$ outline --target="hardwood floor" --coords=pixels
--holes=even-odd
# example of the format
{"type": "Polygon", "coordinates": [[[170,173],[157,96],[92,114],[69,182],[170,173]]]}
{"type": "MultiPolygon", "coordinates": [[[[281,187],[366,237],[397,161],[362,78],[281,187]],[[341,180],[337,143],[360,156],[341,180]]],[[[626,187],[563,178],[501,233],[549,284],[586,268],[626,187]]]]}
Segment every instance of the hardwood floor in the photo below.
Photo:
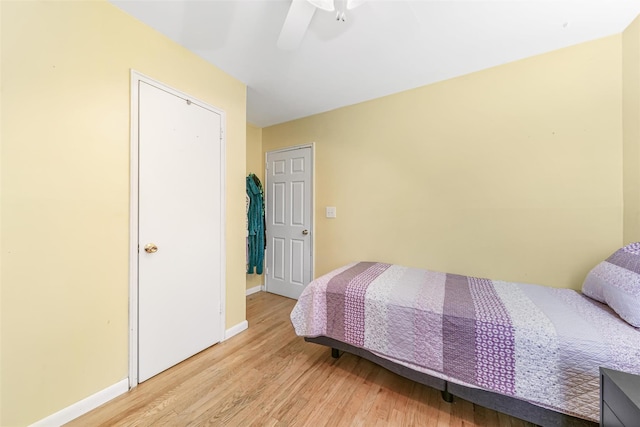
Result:
{"type": "Polygon", "coordinates": [[[202,426],[461,426],[534,426],[534,425],[456,398],[452,404],[443,401],[439,392],[396,375],[368,361],[346,353],[338,359],[332,359],[328,348],[306,342],[294,333],[288,316],[296,301],[262,292],[247,297],[248,330],[193,357],[145,382],[132,390],[66,425],[69,426],[202,426]]]}

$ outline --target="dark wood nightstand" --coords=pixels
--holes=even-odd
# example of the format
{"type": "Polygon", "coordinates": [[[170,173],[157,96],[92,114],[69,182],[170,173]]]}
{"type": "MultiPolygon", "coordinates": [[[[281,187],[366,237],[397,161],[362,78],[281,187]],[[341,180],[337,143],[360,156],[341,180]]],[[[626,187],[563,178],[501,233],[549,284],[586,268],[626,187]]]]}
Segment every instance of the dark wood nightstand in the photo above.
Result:
{"type": "Polygon", "coordinates": [[[600,367],[600,407],[601,411],[600,420],[601,427],[636,427],[640,426],[640,376],[632,374],[600,367]]]}

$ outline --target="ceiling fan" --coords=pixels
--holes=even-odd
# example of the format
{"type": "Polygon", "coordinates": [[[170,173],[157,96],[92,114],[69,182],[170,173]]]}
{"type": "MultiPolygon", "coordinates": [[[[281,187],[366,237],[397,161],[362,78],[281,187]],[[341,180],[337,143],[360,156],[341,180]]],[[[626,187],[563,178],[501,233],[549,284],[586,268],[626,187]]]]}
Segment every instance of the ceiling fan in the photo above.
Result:
{"type": "Polygon", "coordinates": [[[343,21],[346,19],[346,10],[351,10],[363,3],[366,0],[334,0],[316,0],[292,0],[290,7],[277,42],[278,48],[285,50],[294,50],[300,45],[313,16],[317,8],[318,9],[331,12],[337,10],[336,20],[343,21]],[[334,4],[338,2],[338,7],[334,4]]]}

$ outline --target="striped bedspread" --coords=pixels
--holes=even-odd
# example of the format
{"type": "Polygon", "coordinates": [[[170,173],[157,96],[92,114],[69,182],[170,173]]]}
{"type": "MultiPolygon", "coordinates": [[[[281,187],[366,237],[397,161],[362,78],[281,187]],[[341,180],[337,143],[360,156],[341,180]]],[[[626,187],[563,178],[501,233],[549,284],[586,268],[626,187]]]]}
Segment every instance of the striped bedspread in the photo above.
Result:
{"type": "Polygon", "coordinates": [[[297,335],[310,337],[325,336],[368,350],[380,356],[413,369],[461,384],[505,394],[564,413],[595,421],[599,419],[599,366],[640,374],[640,331],[623,321],[609,308],[572,290],[490,280],[372,262],[360,262],[340,268],[313,281],[303,292],[290,316],[297,335]]]}

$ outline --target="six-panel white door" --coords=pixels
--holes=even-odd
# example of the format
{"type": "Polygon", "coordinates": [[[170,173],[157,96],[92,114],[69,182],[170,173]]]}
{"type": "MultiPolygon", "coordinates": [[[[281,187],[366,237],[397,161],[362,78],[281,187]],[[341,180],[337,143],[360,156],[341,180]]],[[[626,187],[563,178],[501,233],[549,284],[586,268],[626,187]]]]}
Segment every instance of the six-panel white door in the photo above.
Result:
{"type": "Polygon", "coordinates": [[[312,147],[303,147],[294,149],[267,153],[266,203],[267,259],[266,291],[297,299],[312,278],[312,147]]]}
{"type": "Polygon", "coordinates": [[[222,238],[221,155],[221,115],[175,94],[141,81],[139,85],[139,127],[138,306],[138,378],[141,382],[222,340],[221,299],[222,238]]]}

